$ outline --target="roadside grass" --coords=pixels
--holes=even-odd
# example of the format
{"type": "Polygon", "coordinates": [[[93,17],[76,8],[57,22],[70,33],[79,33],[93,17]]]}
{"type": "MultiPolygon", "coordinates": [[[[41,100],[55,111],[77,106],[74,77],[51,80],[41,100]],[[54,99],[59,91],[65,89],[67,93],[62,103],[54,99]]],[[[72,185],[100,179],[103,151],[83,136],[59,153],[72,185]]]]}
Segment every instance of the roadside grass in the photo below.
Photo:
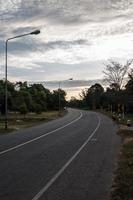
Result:
{"type": "MultiPolygon", "coordinates": [[[[118,124],[127,125],[127,120],[131,120],[131,124],[133,127],[133,114],[126,114],[125,113],[124,120],[121,113],[121,118],[118,117],[118,114],[116,114],[116,120],[115,120],[118,124]]],[[[108,111],[102,110],[96,110],[96,111],[106,115],[112,119],[112,113],[108,111]]]]}
{"type": "Polygon", "coordinates": [[[127,120],[131,120],[133,126],[133,114],[126,114],[124,118],[125,119],[123,119],[119,122],[124,125],[128,124],[127,123],[127,120]]]}
{"type": "Polygon", "coordinates": [[[111,194],[111,200],[133,200],[133,130],[120,130],[118,134],[122,137],[123,141],[123,144],[121,149],[119,157],[118,166],[116,171],[114,175],[114,181],[111,194]]]}
{"type": "MultiPolygon", "coordinates": [[[[120,125],[126,125],[122,127],[125,129],[120,129],[118,132],[122,139],[122,146],[119,155],[118,159],[117,168],[114,174],[113,184],[110,197],[110,200],[133,200],[133,126],[133,114],[126,114],[124,118],[125,119],[119,119],[117,116],[115,122],[120,125]],[[131,120],[131,127],[127,127],[127,120],[131,120]]],[[[101,111],[100,109],[100,112],[106,115],[111,118],[112,118],[111,112],[101,111]]]]}
{"type": "Polygon", "coordinates": [[[31,113],[25,114],[27,115],[22,115],[18,113],[10,113],[8,119],[8,130],[5,130],[4,127],[4,118],[2,115],[0,118],[0,134],[10,133],[11,132],[17,130],[34,126],[48,121],[51,120],[58,118],[62,116],[64,116],[67,111],[61,111],[60,113],[57,111],[49,111],[39,114],[31,113]]]}
{"type": "MultiPolygon", "coordinates": [[[[117,116],[115,120],[117,124],[121,125],[125,125],[124,128],[125,129],[120,129],[118,132],[122,139],[122,145],[121,150],[119,154],[117,166],[117,168],[114,174],[113,183],[110,198],[110,200],[133,200],[133,114],[126,114],[124,118],[125,119],[119,119],[117,116]],[[131,127],[127,127],[127,120],[131,120],[131,127]]],[[[111,112],[106,111],[102,110],[99,110],[99,112],[108,116],[108,117],[112,118],[112,116],[111,112]]]]}

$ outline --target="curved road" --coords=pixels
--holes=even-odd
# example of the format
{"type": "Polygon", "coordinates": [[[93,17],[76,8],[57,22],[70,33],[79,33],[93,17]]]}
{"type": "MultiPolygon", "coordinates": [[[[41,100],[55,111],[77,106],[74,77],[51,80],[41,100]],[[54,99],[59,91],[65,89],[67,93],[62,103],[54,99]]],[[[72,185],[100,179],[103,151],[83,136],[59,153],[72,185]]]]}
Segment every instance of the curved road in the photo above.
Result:
{"type": "Polygon", "coordinates": [[[117,127],[109,118],[101,114],[93,112],[83,111],[72,109],[68,109],[68,114],[62,118],[55,120],[49,122],[38,126],[12,133],[14,134],[0,136],[0,200],[108,200],[109,191],[111,186],[112,175],[115,164],[115,160],[117,155],[120,144],[120,138],[116,135],[117,127]]]}

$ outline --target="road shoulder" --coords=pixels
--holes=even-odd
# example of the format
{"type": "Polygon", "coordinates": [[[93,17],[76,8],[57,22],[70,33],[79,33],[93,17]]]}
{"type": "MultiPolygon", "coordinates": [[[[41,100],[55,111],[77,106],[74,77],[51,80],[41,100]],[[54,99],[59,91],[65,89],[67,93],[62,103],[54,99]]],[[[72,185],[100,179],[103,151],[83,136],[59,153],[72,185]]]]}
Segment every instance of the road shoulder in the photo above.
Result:
{"type": "Polygon", "coordinates": [[[120,129],[118,133],[121,136],[122,140],[122,145],[119,153],[117,165],[117,168],[114,174],[114,178],[111,194],[110,200],[120,200],[133,199],[133,183],[132,185],[133,177],[133,132],[132,128],[127,128],[126,126],[126,130],[123,126],[121,127],[120,125],[120,129]]]}

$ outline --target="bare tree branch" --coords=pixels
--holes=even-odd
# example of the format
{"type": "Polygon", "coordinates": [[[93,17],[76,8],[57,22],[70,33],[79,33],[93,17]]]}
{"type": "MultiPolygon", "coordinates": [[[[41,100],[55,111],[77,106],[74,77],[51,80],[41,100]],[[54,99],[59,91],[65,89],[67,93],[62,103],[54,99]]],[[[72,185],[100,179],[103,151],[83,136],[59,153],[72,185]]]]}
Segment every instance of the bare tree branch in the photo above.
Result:
{"type": "Polygon", "coordinates": [[[117,90],[118,88],[120,89],[122,88],[123,82],[125,77],[128,72],[129,68],[133,61],[133,60],[128,60],[125,65],[123,65],[117,62],[112,60],[108,60],[109,62],[109,64],[104,64],[105,66],[105,70],[103,71],[104,75],[104,80],[108,83],[110,84],[108,85],[114,85],[112,86],[116,85],[117,86],[117,90]]]}

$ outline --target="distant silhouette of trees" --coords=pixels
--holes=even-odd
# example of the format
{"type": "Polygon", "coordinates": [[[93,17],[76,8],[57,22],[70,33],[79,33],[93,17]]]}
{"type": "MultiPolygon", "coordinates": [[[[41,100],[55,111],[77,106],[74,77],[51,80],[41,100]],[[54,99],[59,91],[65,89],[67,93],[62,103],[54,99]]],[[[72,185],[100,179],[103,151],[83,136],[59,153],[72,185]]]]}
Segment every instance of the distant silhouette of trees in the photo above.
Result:
{"type": "MultiPolygon", "coordinates": [[[[35,112],[39,114],[40,113],[47,110],[58,110],[59,106],[59,91],[60,93],[60,100],[61,110],[66,104],[66,98],[65,100],[66,94],[64,90],[55,90],[52,92],[48,89],[47,89],[41,84],[34,84],[28,85],[27,82],[22,82],[12,83],[8,81],[8,110],[11,111],[17,111],[23,114],[29,112],[35,112]]],[[[4,80],[0,80],[0,111],[3,115],[5,111],[5,82],[4,80]]]]}
{"type": "Polygon", "coordinates": [[[129,75],[129,80],[126,85],[125,88],[126,88],[125,92],[126,90],[125,99],[127,110],[127,112],[133,112],[133,69],[132,69],[129,74],[128,77],[129,75]]]}
{"type": "Polygon", "coordinates": [[[76,97],[71,97],[71,98],[68,103],[67,106],[77,108],[82,108],[86,107],[86,102],[82,99],[83,100],[79,99],[81,100],[74,98],[76,97]]]}
{"type": "Polygon", "coordinates": [[[81,98],[80,100],[75,98],[71,98],[68,104],[68,106],[79,108],[86,108],[92,110],[99,109],[103,109],[107,111],[120,113],[124,112],[129,113],[133,113],[133,70],[131,70],[128,76],[128,81],[124,88],[116,87],[119,86],[115,83],[110,84],[110,86],[105,89],[98,83],[97,83],[93,85],[88,89],[87,90],[83,90],[80,96],[81,98]]]}
{"type": "Polygon", "coordinates": [[[99,84],[97,83],[93,85],[85,92],[87,93],[84,93],[83,101],[85,101],[87,106],[91,108],[92,109],[99,109],[101,107],[102,103],[102,96],[104,92],[104,88],[99,84]]]}
{"type": "MultiPolygon", "coordinates": [[[[81,99],[77,99],[73,96],[66,105],[66,92],[61,89],[55,90],[52,92],[41,84],[36,84],[28,85],[27,82],[22,82],[12,83],[8,81],[7,86],[8,84],[8,111],[17,111],[23,114],[30,112],[40,113],[47,110],[59,110],[59,95],[60,97],[60,101],[61,109],[67,105],[67,106],[79,108],[88,108],[92,110],[99,109],[103,109],[108,111],[122,113],[124,109],[124,111],[128,113],[133,113],[133,69],[129,72],[128,76],[128,80],[125,86],[122,88],[123,83],[123,79],[128,70],[127,70],[131,63],[131,62],[127,62],[125,66],[122,66],[118,63],[112,62],[111,69],[109,65],[106,75],[113,72],[112,64],[114,69],[114,75],[116,72],[116,79],[111,79],[109,83],[109,87],[105,88],[101,84],[97,83],[82,91],[81,96],[80,94],[81,99]]],[[[0,110],[3,115],[5,111],[5,81],[0,79],[0,110]]]]}
{"type": "Polygon", "coordinates": [[[129,94],[133,95],[133,69],[131,69],[131,70],[128,76],[129,76],[129,80],[125,87],[128,94],[129,94]]]}

